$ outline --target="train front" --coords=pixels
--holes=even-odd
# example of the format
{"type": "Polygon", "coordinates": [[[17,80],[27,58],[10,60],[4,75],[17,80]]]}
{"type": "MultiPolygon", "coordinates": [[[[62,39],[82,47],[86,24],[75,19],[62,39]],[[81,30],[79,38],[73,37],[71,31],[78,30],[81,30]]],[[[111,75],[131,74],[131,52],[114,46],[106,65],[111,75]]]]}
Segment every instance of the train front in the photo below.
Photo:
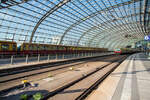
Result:
{"type": "Polygon", "coordinates": [[[118,48],[114,50],[114,53],[117,54],[121,54],[122,52],[120,51],[122,50],[118,48]]]}

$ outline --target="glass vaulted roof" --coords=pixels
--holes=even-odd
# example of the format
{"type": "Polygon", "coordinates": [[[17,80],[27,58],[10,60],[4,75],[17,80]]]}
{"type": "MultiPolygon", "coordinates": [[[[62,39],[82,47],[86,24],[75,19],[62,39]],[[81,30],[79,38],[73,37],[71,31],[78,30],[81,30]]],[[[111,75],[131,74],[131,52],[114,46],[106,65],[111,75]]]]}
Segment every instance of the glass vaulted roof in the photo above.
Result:
{"type": "Polygon", "coordinates": [[[1,0],[0,9],[0,40],[14,41],[18,43],[26,42],[35,43],[41,43],[63,45],[83,46],[94,47],[101,47],[108,48],[112,49],[118,47],[124,47],[131,44],[143,39],[145,35],[149,35],[150,23],[150,0],[1,0]]]}

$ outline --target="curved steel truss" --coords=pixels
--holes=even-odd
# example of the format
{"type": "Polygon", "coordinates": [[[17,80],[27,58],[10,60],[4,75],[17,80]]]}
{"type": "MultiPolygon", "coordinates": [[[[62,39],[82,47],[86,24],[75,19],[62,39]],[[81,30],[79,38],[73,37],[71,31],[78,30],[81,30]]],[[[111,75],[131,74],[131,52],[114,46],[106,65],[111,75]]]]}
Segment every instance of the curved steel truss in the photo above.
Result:
{"type": "Polygon", "coordinates": [[[144,36],[149,34],[150,28],[150,0],[1,0],[0,7],[0,33],[1,35],[0,40],[15,41],[19,43],[25,42],[36,43],[45,43],[63,45],[85,46],[94,47],[106,47],[112,49],[118,47],[123,47],[127,45],[131,45],[137,41],[142,40],[144,36]]]}

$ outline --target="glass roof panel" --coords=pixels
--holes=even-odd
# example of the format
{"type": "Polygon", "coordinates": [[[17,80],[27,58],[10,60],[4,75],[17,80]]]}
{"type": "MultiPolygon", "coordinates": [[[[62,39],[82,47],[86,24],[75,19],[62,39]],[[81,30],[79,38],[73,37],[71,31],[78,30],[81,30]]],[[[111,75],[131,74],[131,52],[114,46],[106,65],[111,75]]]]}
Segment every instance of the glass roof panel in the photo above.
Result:
{"type": "Polygon", "coordinates": [[[139,0],[26,0],[28,1],[20,0],[7,0],[0,4],[0,33],[1,35],[0,40],[15,41],[19,43],[26,42],[41,43],[45,43],[61,45],[87,46],[94,47],[109,47],[113,48],[115,44],[119,46],[124,46],[137,40],[141,39],[149,33],[149,13],[150,5],[149,1],[139,0]],[[120,44],[116,41],[130,41],[125,44],[120,44]],[[111,44],[112,42],[116,43],[111,44]]]}

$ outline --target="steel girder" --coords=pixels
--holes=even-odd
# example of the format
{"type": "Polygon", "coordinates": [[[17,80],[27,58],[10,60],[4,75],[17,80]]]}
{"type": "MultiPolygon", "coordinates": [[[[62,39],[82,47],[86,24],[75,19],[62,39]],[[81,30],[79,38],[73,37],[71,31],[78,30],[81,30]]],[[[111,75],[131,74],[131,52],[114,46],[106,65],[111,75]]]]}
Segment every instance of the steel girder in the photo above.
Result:
{"type": "Polygon", "coordinates": [[[121,48],[125,46],[125,44],[126,46],[128,42],[126,42],[121,40],[118,40],[114,41],[115,42],[111,45],[109,45],[113,48],[111,49],[120,48],[121,48]]]}
{"type": "MultiPolygon", "coordinates": [[[[94,38],[99,38],[97,36],[93,36],[93,38],[96,37],[94,38]]],[[[140,22],[142,22],[141,20],[140,22]]],[[[92,43],[91,41],[90,43],[92,43]]],[[[146,11],[146,13],[147,13],[147,12],[146,11]]],[[[141,14],[141,13],[140,12],[140,14],[141,14]]],[[[143,26],[142,25],[142,27],[143,27],[143,26]]],[[[104,35],[104,37],[105,37],[105,36],[104,35]]],[[[99,39],[100,41],[100,38],[99,39]]],[[[97,41],[97,43],[98,43],[98,42],[97,41]]]]}
{"type": "Polygon", "coordinates": [[[125,43],[128,43],[124,41],[120,40],[122,39],[115,40],[114,38],[113,42],[108,46],[112,49],[119,48],[125,43]]]}
{"type": "MultiPolygon", "coordinates": [[[[81,40],[86,34],[90,33],[90,31],[97,29],[101,26],[105,24],[106,25],[110,23],[110,22],[114,22],[115,21],[112,20],[108,21],[104,23],[102,23],[96,26],[93,26],[93,27],[89,29],[81,35],[77,43],[77,46],[79,44],[81,40]]],[[[134,14],[126,16],[124,16],[119,19],[115,20],[116,21],[124,19],[122,18],[127,18],[132,16],[136,16],[142,13],[137,13],[139,14],[134,14]]],[[[115,27],[120,27],[120,25],[116,25],[118,26],[114,26],[106,29],[107,30],[101,31],[104,32],[110,30],[115,27]]],[[[94,37],[96,38],[97,34],[96,33],[94,37]]],[[[125,24],[129,24],[131,23],[127,23],[125,24]]],[[[121,26],[122,26],[122,25],[121,24],[121,26]]],[[[101,33],[101,32],[100,31],[100,33],[101,33]]],[[[99,33],[98,32],[98,34],[99,34],[99,33]]]]}
{"type": "MultiPolygon", "coordinates": [[[[106,43],[108,41],[106,40],[111,41],[113,39],[115,39],[115,37],[119,37],[119,35],[121,39],[124,40],[130,40],[131,38],[131,40],[135,38],[135,39],[139,40],[137,39],[141,39],[136,36],[136,38],[133,33],[132,36],[133,37],[128,38],[124,38],[120,36],[120,33],[124,34],[125,33],[121,33],[125,31],[123,29],[122,32],[119,31],[121,30],[119,30],[116,30],[120,32],[113,31],[115,32],[113,33],[107,34],[102,36],[101,34],[100,36],[100,34],[94,37],[98,38],[98,40],[96,42],[97,44],[95,45],[97,45],[103,40],[104,43],[104,39],[106,43]],[[112,36],[112,34],[113,34],[113,35],[112,36]]],[[[133,30],[128,31],[131,33],[135,32],[136,28],[133,30]]],[[[91,41],[89,42],[89,47],[92,43],[92,41],[94,42],[96,41],[93,40],[91,41]]],[[[135,23],[131,23],[129,24],[133,24],[135,23]]],[[[121,25],[120,27],[122,27],[121,25]]],[[[125,23],[125,25],[126,25],[126,24],[125,23]]]]}
{"type": "Polygon", "coordinates": [[[92,14],[91,15],[81,19],[76,22],[69,27],[63,34],[60,40],[60,43],[58,44],[61,44],[63,40],[63,39],[68,32],[74,27],[87,20],[88,19],[89,19],[99,14],[100,13],[104,12],[102,11],[107,11],[112,9],[117,8],[122,6],[132,4],[130,3],[141,1],[139,0],[130,0],[132,1],[128,1],[123,3],[116,4],[118,5],[111,6],[107,8],[105,8],[99,11],[92,14]]]}
{"type": "MultiPolygon", "coordinates": [[[[102,44],[106,47],[109,42],[109,44],[113,43],[113,41],[120,39],[122,41],[128,42],[129,41],[133,41],[137,39],[130,39],[119,37],[118,34],[114,34],[116,35],[106,37],[104,40],[103,38],[104,42],[103,40],[104,44],[102,44]]],[[[99,45],[101,41],[99,41],[97,42],[96,40],[97,46],[99,45]],[[98,45],[98,43],[99,43],[99,44],[98,45]]],[[[101,40],[103,39],[98,39],[101,40]]],[[[137,40],[139,40],[138,38],[137,40]]]]}
{"type": "MultiPolygon", "coordinates": [[[[128,39],[124,38],[118,36],[118,34],[114,34],[116,35],[106,37],[104,40],[103,38],[104,42],[103,40],[104,44],[104,45],[109,42],[110,43],[112,43],[113,40],[116,40],[121,39],[123,41],[128,41],[128,39]]],[[[101,43],[98,44],[98,41],[94,42],[97,43],[96,46],[97,46],[101,43]]],[[[92,46],[91,42],[89,45],[90,46],[92,46]]]]}
{"type": "MultiPolygon", "coordinates": [[[[125,41],[129,41],[130,40],[130,41],[140,40],[140,39],[123,39],[123,38],[120,38],[116,36],[116,37],[114,36],[111,37],[110,35],[109,37],[105,38],[105,40],[103,39],[104,41],[103,42],[105,43],[103,44],[103,48],[104,46],[107,47],[107,45],[113,43],[114,40],[116,40],[118,38],[121,39],[123,41],[125,40],[125,41]],[[117,38],[116,37],[117,37],[117,38]]],[[[97,46],[101,44],[102,39],[99,39],[99,41],[97,42],[97,46]]]]}
{"type": "Polygon", "coordinates": [[[12,6],[15,6],[20,4],[25,3],[29,1],[32,1],[30,0],[19,0],[21,1],[15,0],[1,0],[0,7],[0,9],[8,8],[12,6]]]}
{"type": "Polygon", "coordinates": [[[136,41],[127,40],[129,41],[125,40],[120,39],[122,38],[115,38],[117,39],[113,39],[111,43],[110,42],[105,45],[108,45],[104,47],[107,48],[109,48],[113,50],[113,49],[118,48],[124,47],[131,44],[132,43],[136,41]]]}
{"type": "MultiPolygon", "coordinates": [[[[98,40],[96,41],[97,45],[96,43],[97,46],[99,42],[100,43],[103,39],[105,42],[105,43],[109,41],[110,42],[112,42],[110,41],[117,38],[121,38],[123,40],[127,40],[138,39],[136,40],[141,39],[134,36],[129,38],[122,38],[124,37],[120,36],[120,33],[122,35],[125,33],[119,32],[115,32],[117,33],[112,33],[115,35],[107,34],[107,37],[106,35],[102,37],[97,36],[98,40]]],[[[136,31],[134,30],[133,30],[129,32],[131,32],[132,33],[136,31]]],[[[88,45],[91,45],[92,41],[88,43],[90,44],[88,45]]],[[[95,42],[94,39],[93,42],[95,42]]]]}
{"type": "MultiPolygon", "coordinates": [[[[112,44],[112,48],[115,48],[113,49],[118,48],[124,47],[128,45],[133,45],[131,44],[137,42],[137,40],[135,41],[131,40],[133,41],[128,40],[130,41],[123,41],[119,40],[121,41],[113,41],[115,42],[113,46],[112,44]]],[[[108,47],[111,46],[110,44],[108,47]]]]}
{"type": "MultiPolygon", "coordinates": [[[[140,7],[140,12],[131,15],[127,15],[119,17],[117,17],[122,19],[117,19],[107,20],[107,18],[110,19],[108,14],[108,16],[107,17],[107,13],[109,14],[113,8],[117,9],[125,7],[128,9],[125,5],[129,5],[136,2],[139,2],[135,4],[138,5],[140,1],[140,6],[143,4],[141,4],[142,0],[123,0],[125,1],[121,0],[121,2],[119,3],[114,3],[117,1],[115,0],[114,1],[113,3],[110,3],[110,5],[100,10],[93,10],[92,15],[91,12],[86,15],[86,13],[81,13],[82,14],[86,16],[81,16],[77,14],[75,17],[77,16],[79,19],[80,20],[76,20],[72,21],[74,16],[71,15],[69,21],[70,21],[67,27],[66,26],[62,32],[61,30],[60,36],[62,36],[61,39],[60,44],[68,36],[69,38],[70,33],[76,35],[77,34],[71,33],[71,32],[75,30],[74,28],[79,28],[76,33],[79,34],[79,39],[77,43],[79,44],[82,39],[87,39],[89,42],[93,43],[93,40],[96,40],[98,46],[98,41],[101,39],[105,39],[106,36],[110,34],[114,34],[115,32],[113,31],[108,34],[104,34],[105,32],[110,31],[111,31],[111,25],[108,23],[112,23],[115,25],[113,26],[118,28],[114,30],[119,31],[118,29],[119,28],[124,29],[122,28],[127,27],[128,30],[125,33],[124,31],[125,35],[130,30],[133,30],[128,28],[130,28],[130,26],[125,26],[119,27],[119,26],[114,24],[115,23],[119,24],[120,26],[122,22],[120,20],[124,19],[123,22],[124,23],[126,23],[126,17],[131,17],[136,16],[135,18],[139,17],[138,15],[140,14],[140,24],[133,25],[133,26],[137,26],[137,28],[139,35],[143,37],[143,35],[144,31],[147,31],[145,32],[149,32],[147,28],[149,24],[149,21],[150,17],[148,17],[150,14],[149,15],[148,8],[149,7],[148,2],[150,0],[144,0],[144,13],[140,7]],[[102,17],[101,14],[101,12],[105,12],[106,11],[105,15],[106,19],[106,21],[97,20],[101,23],[98,25],[93,25],[96,23],[89,24],[88,28],[82,27],[82,25],[85,21],[87,24],[91,22],[91,20],[94,20],[93,22],[95,22],[95,20],[97,16],[102,17]],[[100,25],[104,25],[103,26],[102,28],[98,28],[102,26],[100,25]],[[83,33],[80,37],[80,32],[83,33]],[[105,35],[101,37],[100,36],[100,35],[105,35]],[[88,35],[89,39],[89,41],[87,38],[88,35]],[[111,4],[116,4],[112,6],[111,4]],[[93,32],[93,34],[89,33],[92,32],[93,32]],[[102,32],[102,34],[98,33],[101,32],[102,32]],[[148,18],[148,22],[147,20],[147,16],[148,18]],[[144,30],[142,30],[144,27],[144,30]],[[102,31],[105,30],[107,31],[102,31]],[[141,32],[142,34],[139,33],[141,32]],[[92,36],[89,35],[91,34],[92,36]],[[137,14],[137,16],[135,15],[137,14]],[[142,16],[144,15],[144,17],[142,16]],[[119,23],[120,21],[121,23],[119,23]],[[141,27],[140,25],[141,23],[141,27]],[[143,20],[142,18],[143,17],[143,20]],[[144,23],[144,26],[143,25],[144,23]],[[107,26],[108,25],[110,26],[107,26]],[[96,31],[93,31],[94,30],[96,31]],[[84,37],[86,38],[83,38],[84,37]]],[[[73,3],[75,3],[75,1],[73,2],[70,0],[58,0],[58,7],[55,3],[53,8],[47,7],[51,9],[50,10],[48,9],[43,13],[42,14],[42,16],[38,18],[37,23],[35,21],[35,25],[28,25],[28,24],[25,26],[31,26],[34,28],[28,31],[32,32],[32,34],[30,38],[30,42],[34,42],[32,38],[36,36],[37,37],[35,34],[42,34],[42,32],[40,31],[35,31],[38,29],[44,29],[41,25],[45,23],[42,21],[47,21],[46,17],[50,18],[52,14],[52,18],[55,11],[57,16],[57,10],[61,7],[65,10],[65,5],[64,8],[62,6],[66,4],[67,7],[68,5],[67,2],[71,1],[71,5],[73,3]]],[[[23,8],[23,6],[25,6],[20,3],[24,3],[25,2],[21,2],[19,3],[17,0],[8,0],[14,2],[14,5],[12,5],[8,6],[8,7],[12,6],[17,5],[21,8],[23,8]]],[[[91,9],[88,5],[87,8],[85,11],[85,12],[89,12],[88,11],[87,9],[91,9]]],[[[23,25],[25,23],[22,23],[15,21],[19,24],[23,25]]],[[[8,22],[13,23],[14,23],[14,21],[8,20],[8,22]]],[[[50,29],[52,28],[50,27],[54,25],[50,25],[50,26],[46,28],[50,29]]],[[[27,2],[27,3],[24,4],[28,4],[28,0],[21,0],[27,2]]],[[[45,5],[48,6],[46,3],[42,2],[44,6],[45,5]]],[[[7,25],[6,27],[11,28],[12,26],[7,25]]],[[[42,8],[43,9],[39,8],[42,12],[42,9],[44,11],[46,9],[42,8]]],[[[34,22],[34,20],[29,19],[27,19],[32,21],[30,22],[34,22]]],[[[33,4],[34,8],[36,6],[38,9],[38,6],[37,6],[33,4]]],[[[131,8],[132,12],[137,11],[134,9],[133,11],[131,8]]],[[[91,4],[89,3],[85,3],[86,5],[91,4]]],[[[92,10],[94,7],[94,4],[90,7],[93,7],[92,10]]],[[[124,13],[127,11],[125,10],[122,12],[124,13]]],[[[111,0],[105,0],[108,2],[111,0]]],[[[17,34],[12,32],[14,36],[15,34],[17,34]]],[[[82,1],[81,5],[84,4],[82,1]]],[[[27,8],[30,12],[30,7],[29,9],[27,8]]],[[[28,13],[24,13],[27,15],[28,15],[28,13]]],[[[15,16],[16,18],[20,16],[15,16]]],[[[4,24],[3,27],[5,27],[6,26],[4,24]]],[[[39,35],[39,38],[42,38],[42,36],[40,37],[39,35]]],[[[37,1],[38,3],[38,0],[35,0],[36,2],[37,1]]],[[[34,11],[32,8],[31,11],[34,11]]],[[[89,0],[86,2],[90,2],[89,0]]],[[[119,14],[121,15],[121,11],[119,14]]],[[[4,19],[0,19],[1,20],[3,21],[3,20],[4,19]]],[[[5,21],[7,21],[7,19],[4,20],[5,21]]],[[[18,28],[20,31],[21,29],[20,27],[20,29],[18,28]]],[[[32,1],[34,1],[34,0],[29,0],[32,1]]],[[[53,26],[56,27],[57,29],[57,26],[53,26]]],[[[23,33],[22,35],[19,36],[23,36],[23,33]]],[[[81,1],[79,0],[78,0],[79,2],[81,1]]],[[[29,2],[30,6],[32,3],[30,4],[29,2]]],[[[115,16],[114,12],[112,15],[114,14],[115,16]]],[[[64,21],[60,22],[63,23],[63,22],[64,21]]],[[[60,30],[62,28],[61,26],[60,30]]],[[[49,30],[47,31],[48,33],[49,31],[49,30]]],[[[51,35],[50,33],[49,37],[51,35]]],[[[43,38],[45,38],[44,35],[43,38]]],[[[79,8],[81,7],[80,5],[79,8]]],[[[37,16],[32,16],[35,17],[37,16]]],[[[5,8],[4,6],[3,8],[5,8]]],[[[135,8],[137,7],[133,7],[135,8]]],[[[61,9],[60,11],[62,11],[61,9]]],[[[79,12],[80,13],[80,9],[79,12]]],[[[32,17],[31,15],[30,17],[32,17]]],[[[23,16],[22,18],[24,18],[23,16]]],[[[139,23],[138,21],[137,23],[139,23]]],[[[59,24],[58,22],[57,24],[59,24]]],[[[7,34],[9,34],[8,32],[7,34]]],[[[94,3],[94,0],[93,1],[94,3]]],[[[70,12],[71,14],[71,11],[70,12]]],[[[129,11],[128,12],[129,14],[129,11]]],[[[111,14],[110,15],[111,17],[111,14]]],[[[132,20],[131,21],[132,23],[132,20]]],[[[65,24],[65,21],[64,22],[65,24]]],[[[90,43],[89,44],[90,46],[90,43]]]]}
{"type": "Polygon", "coordinates": [[[62,1],[55,6],[51,9],[45,14],[42,16],[42,17],[37,23],[34,28],[32,32],[31,37],[29,42],[31,43],[35,33],[40,24],[51,14],[64,5],[70,1],[72,0],[64,0],[62,1]]]}
{"type": "Polygon", "coordinates": [[[121,45],[123,45],[123,43],[128,43],[126,41],[122,40],[119,38],[116,40],[117,39],[113,39],[111,43],[110,42],[106,43],[109,45],[104,47],[106,48],[109,47],[109,49],[113,50],[115,48],[121,45]],[[117,45],[118,44],[120,45],[117,45]]]}
{"type": "MultiPolygon", "coordinates": [[[[118,27],[117,28],[119,28],[120,29],[122,27],[129,24],[141,23],[140,22],[132,22],[132,23],[121,24],[115,27],[111,27],[108,30],[103,31],[101,33],[96,34],[93,36],[94,37],[89,40],[89,43],[92,43],[92,42],[95,38],[99,38],[99,40],[101,40],[104,39],[105,37],[112,35],[112,33],[115,33],[115,32],[120,31],[120,30],[116,30],[116,31],[114,31],[114,28],[118,27]],[[106,35],[103,35],[103,33],[106,33],[107,31],[113,30],[111,32],[107,32],[111,34],[106,34],[106,35]],[[103,37],[100,38],[99,36],[103,35],[103,37]]],[[[119,34],[120,32],[118,32],[119,34]]],[[[122,30],[122,29],[121,30],[122,30]]],[[[129,31],[128,31],[129,32],[129,31]]],[[[90,45],[90,44],[89,45],[90,45]]]]}
{"type": "Polygon", "coordinates": [[[150,18],[150,10],[149,5],[150,7],[150,1],[148,0],[144,0],[144,18],[143,16],[144,24],[144,29],[146,33],[145,35],[146,35],[150,34],[149,32],[150,32],[149,24],[150,18]],[[148,12],[148,13],[147,14],[147,12],[148,12]]]}
{"type": "Polygon", "coordinates": [[[148,1],[149,0],[144,0],[144,15],[143,19],[144,21],[144,29],[147,35],[148,33],[147,34],[146,24],[146,14],[147,16],[146,12],[147,8],[148,3],[147,5],[148,1]]]}

